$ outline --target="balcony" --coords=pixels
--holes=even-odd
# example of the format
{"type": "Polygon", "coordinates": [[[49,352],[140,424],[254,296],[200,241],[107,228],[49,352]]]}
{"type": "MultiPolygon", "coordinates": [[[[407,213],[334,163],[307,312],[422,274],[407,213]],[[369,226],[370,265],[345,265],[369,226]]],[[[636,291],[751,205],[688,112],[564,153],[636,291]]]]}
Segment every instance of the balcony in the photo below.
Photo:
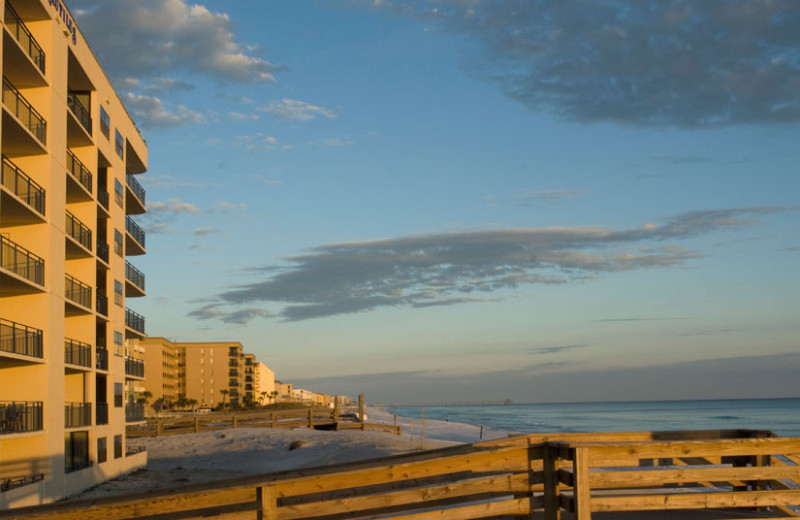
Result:
{"type": "Polygon", "coordinates": [[[104,294],[96,293],[96,312],[100,315],[104,317],[108,317],[108,299],[104,294]]]}
{"type": "Polygon", "coordinates": [[[239,364],[237,359],[229,359],[229,367],[234,367],[238,368],[239,364]]]}
{"type": "Polygon", "coordinates": [[[126,182],[128,189],[126,192],[126,212],[129,214],[138,214],[145,213],[146,210],[145,205],[145,190],[130,172],[126,172],[126,182]]]}
{"type": "Polygon", "coordinates": [[[5,7],[5,25],[9,32],[17,42],[19,46],[43,76],[45,72],[45,54],[41,47],[20,17],[7,1],[5,7]]]}
{"type": "Polygon", "coordinates": [[[2,167],[0,171],[0,184],[4,189],[0,190],[2,197],[0,201],[0,220],[4,226],[12,226],[43,222],[45,213],[45,190],[6,157],[2,155],[2,167]]]}
{"type": "Polygon", "coordinates": [[[104,189],[99,187],[98,189],[97,198],[98,202],[103,209],[106,214],[106,216],[110,216],[109,211],[109,193],[104,189]]]}
{"type": "Polygon", "coordinates": [[[145,296],[145,275],[126,260],[126,284],[125,297],[138,297],[145,296]]]}
{"type": "Polygon", "coordinates": [[[230,370],[229,368],[229,377],[238,377],[239,373],[237,369],[235,369],[231,368],[230,370]]]}
{"type": "Polygon", "coordinates": [[[71,150],[66,149],[67,173],[67,202],[75,202],[92,200],[93,176],[89,170],[74,154],[71,150]]]}
{"type": "Polygon", "coordinates": [[[44,282],[44,260],[0,234],[0,295],[26,294],[43,291],[44,282]]]}
{"type": "Polygon", "coordinates": [[[66,221],[65,225],[66,237],[66,259],[83,258],[92,256],[92,230],[70,212],[66,210],[66,221]]]}
{"type": "Polygon", "coordinates": [[[95,369],[102,371],[108,371],[108,365],[109,355],[107,349],[97,347],[95,354],[95,369]]]}
{"type": "Polygon", "coordinates": [[[92,121],[89,110],[87,108],[81,98],[85,98],[87,105],[89,101],[89,92],[82,93],[76,92],[71,89],[68,89],[67,100],[67,104],[71,112],[89,136],[92,136],[92,121]]]}
{"type": "Polygon", "coordinates": [[[92,364],[91,355],[92,349],[91,345],[74,340],[69,339],[65,339],[65,363],[69,365],[77,366],[91,369],[92,364]]]}
{"type": "Polygon", "coordinates": [[[65,275],[65,296],[68,305],[69,311],[67,315],[83,314],[91,311],[92,295],[92,288],[88,285],[80,281],[69,275],[65,275]],[[72,308],[73,305],[80,307],[72,308]]]}
{"type": "Polygon", "coordinates": [[[102,402],[97,402],[96,405],[96,425],[104,425],[109,424],[109,408],[108,403],[102,402]]]}
{"type": "Polygon", "coordinates": [[[0,318],[0,354],[2,352],[41,359],[43,359],[43,331],[7,320],[0,318]]]}
{"type": "Polygon", "coordinates": [[[72,402],[74,403],[65,403],[65,428],[74,428],[91,426],[92,422],[92,403],[72,402]]]}
{"type": "Polygon", "coordinates": [[[25,433],[39,431],[43,430],[43,402],[13,401],[0,401],[0,435],[5,434],[25,433]]]}
{"type": "Polygon", "coordinates": [[[126,307],[125,316],[125,323],[128,328],[143,335],[145,334],[145,318],[137,313],[126,307]]]}
{"type": "Polygon", "coordinates": [[[135,223],[131,217],[127,216],[126,219],[126,254],[133,256],[145,254],[145,232],[135,223]]]}
{"type": "MultiPolygon", "coordinates": [[[[98,237],[96,244],[96,250],[97,258],[106,264],[109,264],[109,245],[98,237]]],[[[106,269],[108,268],[106,265],[106,269]]]]}
{"type": "Polygon", "coordinates": [[[144,361],[142,360],[130,357],[125,357],[125,372],[126,376],[137,378],[144,378],[144,372],[145,370],[144,361]]]}
{"type": "Polygon", "coordinates": [[[39,473],[22,477],[3,478],[0,481],[0,493],[13,489],[14,489],[38,482],[44,480],[44,473],[39,473]]]}
{"type": "Polygon", "coordinates": [[[232,387],[239,387],[240,385],[238,380],[234,379],[230,379],[229,382],[229,386],[232,387]]]}
{"type": "Polygon", "coordinates": [[[36,154],[45,152],[47,124],[44,119],[21,94],[8,79],[3,77],[3,104],[10,114],[14,116],[6,127],[5,115],[3,129],[5,134],[13,128],[12,120],[23,127],[22,134],[15,132],[9,136],[4,135],[4,145],[8,143],[12,149],[21,154],[36,154]]]}
{"type": "Polygon", "coordinates": [[[127,423],[137,422],[141,422],[145,420],[145,408],[144,403],[128,403],[125,408],[125,415],[127,423]]]}

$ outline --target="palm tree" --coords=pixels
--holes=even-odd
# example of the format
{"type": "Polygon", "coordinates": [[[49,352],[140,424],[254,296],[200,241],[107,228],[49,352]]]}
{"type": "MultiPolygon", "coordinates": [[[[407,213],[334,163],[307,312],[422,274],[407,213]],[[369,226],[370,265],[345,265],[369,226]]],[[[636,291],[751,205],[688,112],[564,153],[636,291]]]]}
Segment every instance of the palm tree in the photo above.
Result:
{"type": "Polygon", "coordinates": [[[220,392],[222,396],[222,401],[221,405],[223,410],[224,410],[226,405],[225,400],[229,392],[227,389],[221,389],[220,392]]]}
{"type": "Polygon", "coordinates": [[[267,395],[269,393],[265,391],[261,391],[260,394],[259,402],[263,407],[263,401],[267,395]]]}
{"type": "Polygon", "coordinates": [[[198,404],[198,401],[195,399],[187,399],[186,402],[186,406],[193,410],[195,410],[198,404]]]}
{"type": "Polygon", "coordinates": [[[178,408],[182,409],[186,408],[188,400],[187,399],[185,395],[179,395],[178,400],[177,398],[176,404],[178,408]]]}
{"type": "Polygon", "coordinates": [[[270,403],[272,400],[276,400],[276,399],[279,394],[279,392],[277,391],[271,391],[269,395],[270,399],[270,403]]]}

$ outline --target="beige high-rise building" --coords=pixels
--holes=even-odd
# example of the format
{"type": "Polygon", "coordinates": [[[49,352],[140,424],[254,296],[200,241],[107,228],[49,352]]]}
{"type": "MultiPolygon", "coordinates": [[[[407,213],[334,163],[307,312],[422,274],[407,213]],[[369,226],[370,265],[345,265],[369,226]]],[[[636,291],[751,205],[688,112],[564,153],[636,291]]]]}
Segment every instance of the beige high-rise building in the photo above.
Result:
{"type": "Polygon", "coordinates": [[[147,146],[92,53],[63,0],[8,0],[0,3],[3,37],[0,41],[3,86],[0,146],[2,157],[0,193],[0,508],[50,502],[144,465],[147,453],[126,449],[125,425],[142,417],[142,408],[136,404],[136,387],[145,375],[140,349],[132,347],[132,339],[145,337],[144,318],[132,310],[133,298],[144,296],[145,277],[135,266],[135,256],[145,254],[145,234],[131,216],[145,213],[145,193],[135,176],[147,170],[147,146]]]}
{"type": "Polygon", "coordinates": [[[275,390],[275,382],[274,373],[268,366],[261,362],[255,362],[253,367],[254,381],[254,393],[256,401],[263,404],[269,404],[270,402],[274,402],[274,397],[269,397],[275,390]]]}

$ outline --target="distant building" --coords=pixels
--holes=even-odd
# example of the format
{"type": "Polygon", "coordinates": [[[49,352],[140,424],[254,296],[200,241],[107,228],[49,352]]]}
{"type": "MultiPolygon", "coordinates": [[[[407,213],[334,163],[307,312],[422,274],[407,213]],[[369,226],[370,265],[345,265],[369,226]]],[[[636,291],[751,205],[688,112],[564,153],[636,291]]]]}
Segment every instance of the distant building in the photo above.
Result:
{"type": "Polygon", "coordinates": [[[125,424],[142,419],[141,406],[136,403],[137,382],[144,377],[140,352],[129,341],[145,336],[145,319],[130,308],[131,299],[145,295],[145,277],[130,260],[145,253],[145,234],[132,217],[145,212],[145,193],[136,177],[147,170],[147,146],[62,0],[7,0],[0,3],[3,37],[0,41],[3,86],[0,146],[2,165],[0,188],[0,445],[0,509],[51,502],[145,465],[146,454],[126,450],[125,424]]]}
{"type": "Polygon", "coordinates": [[[272,394],[275,390],[275,385],[274,372],[263,363],[257,361],[253,367],[254,381],[254,393],[256,401],[263,404],[269,404],[273,399],[272,394]]]}

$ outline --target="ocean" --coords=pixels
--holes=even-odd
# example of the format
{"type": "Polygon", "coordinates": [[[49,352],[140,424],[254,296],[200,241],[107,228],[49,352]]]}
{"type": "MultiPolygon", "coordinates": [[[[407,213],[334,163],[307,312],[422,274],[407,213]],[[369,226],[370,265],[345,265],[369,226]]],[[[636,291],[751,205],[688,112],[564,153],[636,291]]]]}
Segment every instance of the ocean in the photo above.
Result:
{"type": "MultiPolygon", "coordinates": [[[[748,429],[769,430],[780,436],[800,437],[800,398],[783,399],[717,400],[573,403],[486,405],[445,405],[425,406],[425,418],[471,424],[498,430],[521,433],[642,431],[734,429],[748,429]]],[[[417,419],[422,417],[422,406],[390,406],[389,411],[396,415],[417,419]]]]}

